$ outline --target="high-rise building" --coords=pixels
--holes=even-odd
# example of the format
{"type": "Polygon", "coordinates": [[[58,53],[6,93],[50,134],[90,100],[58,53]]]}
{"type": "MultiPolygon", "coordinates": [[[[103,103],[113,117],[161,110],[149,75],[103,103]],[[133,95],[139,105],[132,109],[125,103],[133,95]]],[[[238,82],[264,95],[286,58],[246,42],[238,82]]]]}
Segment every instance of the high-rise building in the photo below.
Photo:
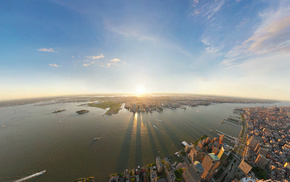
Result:
{"type": "Polygon", "coordinates": [[[133,112],[136,112],[136,105],[134,103],[133,105],[132,109],[133,107],[133,112]]]}
{"type": "Polygon", "coordinates": [[[257,153],[260,148],[260,143],[258,143],[255,148],[254,151],[257,153]]]}
{"type": "Polygon", "coordinates": [[[212,152],[213,153],[216,155],[218,154],[219,150],[217,147],[213,147],[212,152]]]}
{"type": "Polygon", "coordinates": [[[286,168],[290,170],[290,163],[288,162],[287,162],[284,164],[284,168],[286,168]]]}
{"type": "Polygon", "coordinates": [[[259,142],[259,138],[253,135],[252,135],[249,141],[248,142],[249,147],[253,150],[255,150],[256,147],[259,142]]]}
{"type": "Polygon", "coordinates": [[[173,171],[171,171],[167,173],[166,177],[168,182],[175,182],[176,177],[173,171]]]}
{"type": "Polygon", "coordinates": [[[194,147],[194,145],[190,144],[192,145],[186,145],[185,148],[185,152],[188,153],[192,150],[191,149],[195,148],[194,147]]]}
{"type": "Polygon", "coordinates": [[[266,156],[267,156],[268,152],[268,150],[264,148],[260,147],[262,148],[259,148],[258,153],[259,154],[266,156]]]}
{"type": "Polygon", "coordinates": [[[170,170],[166,167],[164,167],[164,170],[166,174],[166,178],[168,182],[175,182],[176,177],[175,176],[174,172],[170,170]]]}
{"type": "Polygon", "coordinates": [[[211,142],[211,138],[209,137],[206,138],[206,143],[210,143],[211,142]]]}
{"type": "Polygon", "coordinates": [[[227,150],[226,149],[220,159],[221,164],[225,165],[225,164],[229,161],[227,160],[231,153],[231,152],[227,150]]]}
{"type": "Polygon", "coordinates": [[[202,149],[204,145],[204,144],[201,140],[198,142],[198,146],[202,149]]]}
{"type": "Polygon", "coordinates": [[[154,171],[152,167],[150,167],[150,176],[151,182],[157,182],[157,174],[155,170],[154,171]]]}
{"type": "Polygon", "coordinates": [[[127,168],[124,172],[124,178],[129,180],[130,178],[130,174],[128,169],[127,168]]]}
{"type": "Polygon", "coordinates": [[[190,155],[188,155],[191,160],[191,162],[194,162],[196,159],[198,151],[197,152],[196,148],[192,148],[189,154],[190,155]]]}
{"type": "Polygon", "coordinates": [[[213,153],[210,153],[206,155],[205,156],[202,162],[202,166],[204,167],[204,171],[201,177],[202,177],[202,179],[206,180],[210,180],[213,176],[216,171],[216,170],[220,163],[220,159],[213,153]]]}
{"type": "Polygon", "coordinates": [[[163,172],[162,171],[162,163],[160,157],[158,157],[160,156],[156,157],[156,162],[158,174],[159,173],[163,172]]]}
{"type": "Polygon", "coordinates": [[[221,134],[219,138],[219,142],[221,145],[224,138],[224,135],[221,134]]]}
{"type": "Polygon", "coordinates": [[[192,148],[189,154],[188,155],[188,156],[191,160],[192,162],[197,161],[202,162],[203,158],[204,158],[205,154],[197,145],[196,147],[192,148]]]}
{"type": "Polygon", "coordinates": [[[255,162],[257,166],[265,170],[265,168],[269,161],[269,159],[268,159],[264,156],[260,154],[259,154],[256,159],[255,162]]]}
{"type": "Polygon", "coordinates": [[[217,156],[217,158],[218,156],[220,160],[225,150],[223,146],[222,146],[217,156]]]}

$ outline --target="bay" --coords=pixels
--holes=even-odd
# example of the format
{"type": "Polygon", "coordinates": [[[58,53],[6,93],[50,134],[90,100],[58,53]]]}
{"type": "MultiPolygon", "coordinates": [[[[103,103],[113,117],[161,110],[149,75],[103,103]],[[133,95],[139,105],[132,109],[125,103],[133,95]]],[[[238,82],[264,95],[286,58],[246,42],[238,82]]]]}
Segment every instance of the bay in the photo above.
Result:
{"type": "Polygon", "coordinates": [[[214,104],[207,106],[189,107],[185,110],[181,109],[165,109],[160,113],[156,112],[150,113],[138,113],[134,114],[123,109],[118,114],[109,116],[102,116],[106,111],[102,109],[83,106],[77,106],[81,103],[67,103],[39,106],[35,106],[31,104],[2,108],[0,110],[0,181],[12,181],[32,174],[44,170],[48,170],[45,174],[30,181],[72,181],[76,178],[94,176],[97,181],[106,181],[110,173],[121,172],[127,168],[131,169],[154,162],[157,155],[164,157],[174,153],[182,148],[181,141],[192,142],[205,134],[211,137],[215,137],[219,136],[213,131],[219,130],[233,136],[238,137],[241,128],[228,124],[224,124],[220,121],[230,116],[238,116],[233,113],[233,109],[241,107],[259,106],[290,105],[288,101],[271,104],[214,104]],[[91,112],[81,115],[77,115],[76,110],[86,109],[91,112]],[[58,113],[51,113],[59,109],[66,109],[66,111],[58,113]],[[95,141],[96,136],[100,138],[95,141]]]}

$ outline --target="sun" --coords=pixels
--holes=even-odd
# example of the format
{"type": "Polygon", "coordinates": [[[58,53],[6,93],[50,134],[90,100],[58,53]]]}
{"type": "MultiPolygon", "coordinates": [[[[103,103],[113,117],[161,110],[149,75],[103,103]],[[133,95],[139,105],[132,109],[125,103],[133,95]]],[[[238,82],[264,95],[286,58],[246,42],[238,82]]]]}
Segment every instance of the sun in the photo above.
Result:
{"type": "Polygon", "coordinates": [[[143,85],[138,85],[137,90],[136,88],[136,92],[138,95],[142,95],[145,94],[145,89],[143,85]]]}

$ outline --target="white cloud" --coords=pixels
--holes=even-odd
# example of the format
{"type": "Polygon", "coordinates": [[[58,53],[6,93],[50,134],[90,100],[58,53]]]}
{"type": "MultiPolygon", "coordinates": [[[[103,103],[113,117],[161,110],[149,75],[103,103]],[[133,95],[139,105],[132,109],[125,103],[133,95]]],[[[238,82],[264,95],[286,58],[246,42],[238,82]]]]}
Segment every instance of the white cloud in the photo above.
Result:
{"type": "Polygon", "coordinates": [[[121,63],[125,63],[123,62],[118,58],[115,58],[106,63],[107,68],[109,68],[113,66],[117,66],[121,63]]]}
{"type": "Polygon", "coordinates": [[[109,69],[113,64],[114,63],[112,63],[108,63],[106,64],[109,69]]]}
{"type": "Polygon", "coordinates": [[[98,56],[87,56],[88,59],[93,59],[93,60],[97,59],[104,58],[104,56],[105,55],[101,54],[98,56]]]}
{"type": "Polygon", "coordinates": [[[57,52],[52,49],[54,48],[39,48],[41,49],[37,49],[37,51],[46,52],[57,52]]]}
{"type": "Polygon", "coordinates": [[[99,59],[104,57],[103,54],[98,55],[100,56],[87,56],[88,59],[83,61],[83,64],[81,64],[85,67],[88,67],[94,64],[98,66],[103,68],[104,67],[111,68],[113,66],[117,66],[122,63],[124,64],[125,62],[122,61],[118,58],[114,58],[108,61],[109,60],[91,61],[92,60],[99,59]]]}
{"type": "Polygon", "coordinates": [[[105,55],[101,54],[98,56],[85,56],[89,59],[82,61],[84,62],[83,66],[87,67],[98,62],[95,61],[91,61],[93,60],[100,59],[104,58],[104,56],[105,55]]]}
{"type": "Polygon", "coordinates": [[[109,61],[111,62],[120,62],[120,59],[116,58],[115,58],[111,60],[109,61]]]}
{"type": "Polygon", "coordinates": [[[233,62],[240,59],[244,59],[252,56],[261,55],[278,52],[284,54],[290,52],[290,5],[286,6],[281,5],[278,9],[274,10],[267,10],[260,14],[260,17],[262,20],[261,24],[257,27],[252,35],[247,40],[231,49],[228,53],[225,54],[225,58],[223,62],[225,65],[233,64],[233,62]]]}
{"type": "Polygon", "coordinates": [[[60,65],[54,64],[48,64],[49,66],[58,68],[59,66],[60,65]]]}
{"type": "Polygon", "coordinates": [[[199,10],[195,10],[194,13],[194,15],[196,15],[200,14],[199,10]]]}
{"type": "Polygon", "coordinates": [[[194,0],[193,5],[191,6],[196,7],[198,3],[198,0],[194,0]]]}

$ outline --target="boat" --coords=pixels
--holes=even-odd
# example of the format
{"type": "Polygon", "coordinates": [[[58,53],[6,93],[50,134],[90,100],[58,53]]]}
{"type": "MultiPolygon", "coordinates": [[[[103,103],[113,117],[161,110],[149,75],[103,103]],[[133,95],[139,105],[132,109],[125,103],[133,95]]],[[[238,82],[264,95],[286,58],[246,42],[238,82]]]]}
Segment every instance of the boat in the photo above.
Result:
{"type": "Polygon", "coordinates": [[[95,141],[100,139],[100,137],[95,137],[94,139],[95,141]]]}
{"type": "Polygon", "coordinates": [[[65,111],[65,109],[60,109],[62,110],[56,110],[51,113],[57,113],[65,111]]]}

